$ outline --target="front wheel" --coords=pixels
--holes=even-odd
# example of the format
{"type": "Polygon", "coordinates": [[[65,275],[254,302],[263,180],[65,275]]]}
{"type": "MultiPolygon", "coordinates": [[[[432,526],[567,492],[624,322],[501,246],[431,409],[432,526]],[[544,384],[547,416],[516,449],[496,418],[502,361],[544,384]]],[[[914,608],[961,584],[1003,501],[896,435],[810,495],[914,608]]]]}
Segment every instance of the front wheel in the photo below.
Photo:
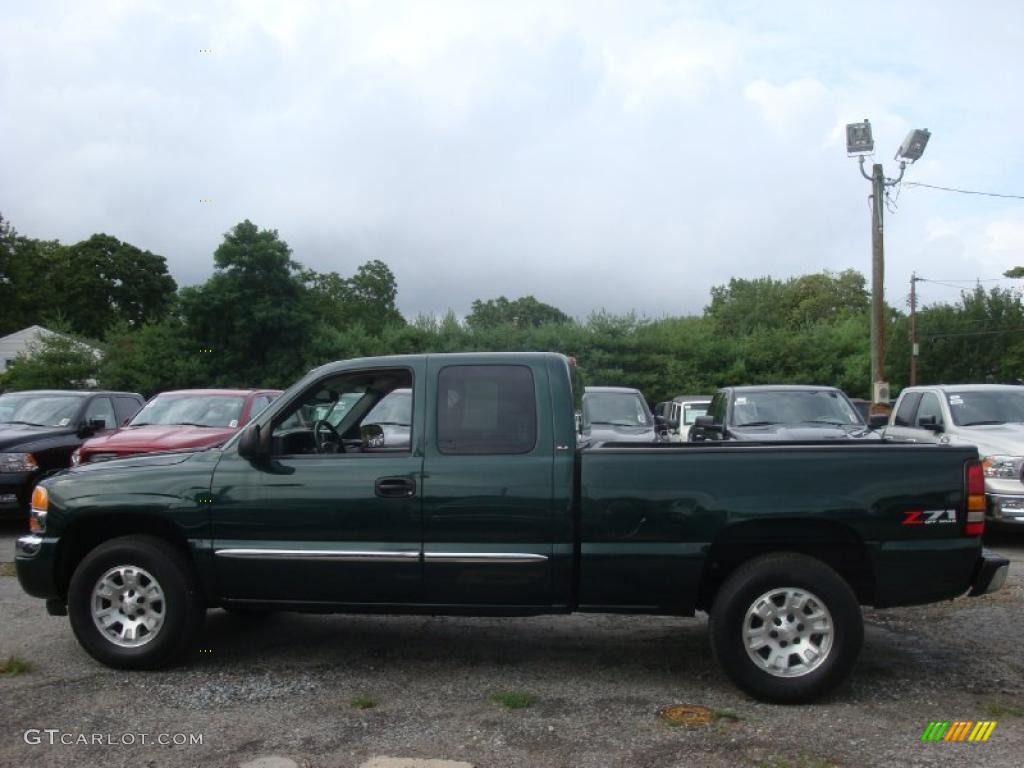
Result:
{"type": "Polygon", "coordinates": [[[757,698],[778,703],[801,703],[811,701],[833,690],[845,680],[854,666],[863,642],[863,620],[857,599],[847,582],[834,570],[819,560],[796,553],[779,553],[757,558],[739,567],[724,583],[715,597],[711,613],[710,632],[713,651],[726,674],[741,688],[757,698]]]}
{"type": "Polygon", "coordinates": [[[76,638],[90,655],[107,666],[124,669],[153,669],[173,665],[195,648],[205,613],[200,587],[191,564],[184,554],[167,542],[154,536],[123,536],[106,542],[87,554],[73,574],[68,592],[68,614],[76,638]]]}

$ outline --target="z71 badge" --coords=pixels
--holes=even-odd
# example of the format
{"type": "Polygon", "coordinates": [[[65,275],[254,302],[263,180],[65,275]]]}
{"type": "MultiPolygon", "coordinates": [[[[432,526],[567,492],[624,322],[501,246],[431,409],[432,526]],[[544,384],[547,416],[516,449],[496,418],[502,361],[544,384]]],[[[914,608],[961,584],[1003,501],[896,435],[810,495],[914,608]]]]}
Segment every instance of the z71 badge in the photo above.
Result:
{"type": "Polygon", "coordinates": [[[906,526],[919,525],[944,524],[951,524],[956,523],[956,510],[952,509],[944,509],[940,510],[909,510],[904,512],[904,518],[901,524],[906,526]]]}

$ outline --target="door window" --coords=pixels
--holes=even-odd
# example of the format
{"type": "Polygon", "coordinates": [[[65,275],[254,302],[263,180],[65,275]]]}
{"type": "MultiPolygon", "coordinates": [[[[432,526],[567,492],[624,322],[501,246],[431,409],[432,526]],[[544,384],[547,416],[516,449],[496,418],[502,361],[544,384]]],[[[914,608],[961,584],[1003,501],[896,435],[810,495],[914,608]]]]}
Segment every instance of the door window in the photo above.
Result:
{"type": "Polygon", "coordinates": [[[111,429],[117,427],[117,421],[111,400],[107,397],[97,397],[90,402],[87,408],[85,416],[85,421],[100,420],[104,421],[104,429],[111,429]]]}
{"type": "Polygon", "coordinates": [[[514,365],[461,365],[444,367],[438,376],[437,437],[439,452],[447,454],[520,454],[532,452],[537,440],[537,420],[536,399],[533,375],[529,367],[514,365]]]}
{"type": "Polygon", "coordinates": [[[923,394],[916,418],[915,425],[920,426],[922,419],[928,417],[934,417],[935,423],[941,426],[944,422],[940,403],[938,397],[933,393],[927,392],[923,394]]]}
{"type": "Polygon", "coordinates": [[[920,392],[913,392],[905,394],[900,401],[895,417],[894,422],[895,426],[909,427],[913,425],[914,414],[922,396],[920,392]]]}
{"type": "Polygon", "coordinates": [[[134,398],[124,397],[117,397],[114,402],[116,411],[118,425],[123,425],[129,422],[132,417],[137,413],[143,404],[134,398]]]}
{"type": "Polygon", "coordinates": [[[413,373],[406,368],[348,373],[322,380],[311,388],[292,405],[275,418],[271,432],[272,453],[278,456],[291,455],[407,453],[411,452],[413,385],[413,373]]]}

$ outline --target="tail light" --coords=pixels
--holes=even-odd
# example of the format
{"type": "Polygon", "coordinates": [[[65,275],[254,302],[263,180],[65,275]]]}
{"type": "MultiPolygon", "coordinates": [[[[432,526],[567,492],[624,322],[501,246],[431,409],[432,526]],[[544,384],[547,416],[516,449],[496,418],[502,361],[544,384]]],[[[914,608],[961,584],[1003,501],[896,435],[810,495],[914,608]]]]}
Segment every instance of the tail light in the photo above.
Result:
{"type": "Polygon", "coordinates": [[[966,508],[967,512],[966,523],[964,531],[966,536],[980,536],[984,531],[986,507],[985,483],[983,467],[981,461],[969,461],[966,466],[966,508]]]}

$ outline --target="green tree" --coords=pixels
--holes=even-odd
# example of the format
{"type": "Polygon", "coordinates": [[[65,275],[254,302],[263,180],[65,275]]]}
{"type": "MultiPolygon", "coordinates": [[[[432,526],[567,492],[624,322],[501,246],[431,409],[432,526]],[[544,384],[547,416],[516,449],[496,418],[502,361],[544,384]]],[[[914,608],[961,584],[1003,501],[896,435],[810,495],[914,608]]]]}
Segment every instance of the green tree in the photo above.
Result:
{"type": "Polygon", "coordinates": [[[214,254],[215,272],[204,284],[183,289],[180,293],[181,311],[187,330],[187,336],[197,344],[193,353],[210,361],[212,382],[229,386],[281,385],[289,383],[303,370],[305,359],[304,345],[314,325],[314,314],[308,290],[301,278],[300,265],[291,259],[291,250],[275,230],[260,229],[248,219],[228,231],[214,254]]]}
{"type": "Polygon", "coordinates": [[[312,270],[304,270],[300,276],[308,289],[317,314],[322,320],[341,330],[360,324],[369,334],[378,335],[388,326],[405,324],[405,320],[396,308],[397,282],[389,267],[383,261],[373,260],[360,266],[351,278],[343,278],[337,272],[319,273],[312,270]]]}
{"type": "Polygon", "coordinates": [[[556,307],[540,302],[531,294],[511,301],[503,296],[486,301],[476,300],[471,304],[471,312],[466,318],[466,325],[472,329],[490,328],[500,325],[513,325],[521,328],[534,327],[552,323],[558,324],[571,322],[571,318],[556,307]]]}

